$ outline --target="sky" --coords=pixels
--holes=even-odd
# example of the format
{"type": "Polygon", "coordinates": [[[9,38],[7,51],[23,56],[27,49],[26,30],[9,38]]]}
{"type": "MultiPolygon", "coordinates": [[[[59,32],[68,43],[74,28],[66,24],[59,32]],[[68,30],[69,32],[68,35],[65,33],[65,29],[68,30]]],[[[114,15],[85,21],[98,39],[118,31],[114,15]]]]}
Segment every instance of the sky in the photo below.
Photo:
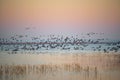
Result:
{"type": "MultiPolygon", "coordinates": [[[[108,33],[115,35],[117,36],[115,37],[120,37],[120,1],[118,0],[0,0],[0,32],[6,33],[7,34],[16,32],[20,32],[26,34],[24,33],[28,32],[31,34],[47,34],[45,35],[52,34],[76,34],[90,32],[99,32],[108,33]],[[30,29],[25,32],[24,29],[26,28],[28,28],[30,29]]],[[[113,37],[112,35],[110,36],[113,37]]]]}

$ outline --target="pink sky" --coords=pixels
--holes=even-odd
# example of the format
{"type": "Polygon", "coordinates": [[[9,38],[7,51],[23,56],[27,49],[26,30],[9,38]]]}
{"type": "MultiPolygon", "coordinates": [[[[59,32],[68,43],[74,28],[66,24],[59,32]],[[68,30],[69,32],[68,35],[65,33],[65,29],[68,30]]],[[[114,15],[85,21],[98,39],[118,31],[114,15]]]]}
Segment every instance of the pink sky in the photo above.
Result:
{"type": "MultiPolygon", "coordinates": [[[[53,31],[62,32],[73,31],[73,33],[76,32],[89,32],[93,31],[98,32],[113,32],[119,34],[120,26],[120,2],[117,0],[24,0],[17,1],[15,0],[1,0],[0,3],[0,23],[4,25],[7,25],[8,29],[10,28],[14,28],[23,27],[29,26],[27,27],[32,27],[27,25],[29,25],[31,24],[38,29],[43,30],[43,32],[55,32],[53,31]],[[13,25],[13,24],[18,25],[14,27],[12,27],[13,25]],[[27,26],[25,26],[19,26],[22,25],[23,24],[27,26]]],[[[4,27],[2,26],[0,26],[0,27],[4,27]]]]}

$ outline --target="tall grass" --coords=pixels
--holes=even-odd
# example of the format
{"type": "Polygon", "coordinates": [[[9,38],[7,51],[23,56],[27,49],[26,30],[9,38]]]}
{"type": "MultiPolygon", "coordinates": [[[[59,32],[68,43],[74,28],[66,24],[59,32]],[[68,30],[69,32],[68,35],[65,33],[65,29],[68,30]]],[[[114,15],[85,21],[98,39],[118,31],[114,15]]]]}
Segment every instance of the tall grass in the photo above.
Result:
{"type": "Polygon", "coordinates": [[[116,74],[115,72],[115,74],[107,73],[108,74],[104,73],[99,73],[99,69],[96,67],[90,68],[89,66],[83,67],[78,64],[74,64],[75,63],[71,64],[60,64],[62,65],[49,64],[33,65],[1,65],[0,68],[0,80],[33,80],[38,79],[36,80],[41,80],[41,79],[41,78],[45,78],[46,79],[42,79],[43,80],[57,80],[55,79],[61,80],[60,76],[65,78],[61,79],[63,80],[67,80],[65,79],[71,77],[69,80],[75,80],[73,79],[78,80],[80,79],[85,80],[113,80],[113,78],[115,78],[114,80],[119,80],[120,78],[119,76],[117,76],[117,79],[115,75],[119,75],[120,72],[116,74]],[[51,79],[48,78],[51,77],[51,79]],[[54,77],[57,76],[59,77],[54,77]],[[66,74],[67,73],[69,74],[66,74]]]}
{"type": "MultiPolygon", "coordinates": [[[[53,64],[48,64],[34,65],[1,65],[0,68],[0,75],[6,74],[9,75],[7,74],[14,75],[12,74],[21,75],[33,73],[43,73],[44,71],[44,73],[48,72],[52,72],[61,70],[66,71],[73,71],[77,72],[84,71],[89,71],[89,69],[90,71],[89,66],[85,67],[82,67],[78,64],[73,64],[75,63],[71,64],[63,64],[59,65],[55,64],[57,65],[53,64]]],[[[97,67],[95,67],[90,70],[97,71],[97,67]]]]}
{"type": "MultiPolygon", "coordinates": [[[[66,75],[68,72],[67,77],[70,80],[104,80],[119,80],[120,67],[120,54],[75,54],[69,55],[71,54],[61,55],[51,55],[47,54],[43,55],[43,54],[41,55],[37,55],[41,60],[43,59],[45,60],[43,61],[48,61],[48,63],[38,64],[4,64],[0,65],[0,80],[35,80],[57,80],[55,79],[62,80],[57,78],[61,77],[60,78],[64,76],[62,74],[66,75]],[[119,72],[119,73],[111,74],[115,72],[113,72],[109,74],[104,73],[104,75],[99,73],[102,69],[104,71],[109,70],[107,71],[111,70],[115,71],[112,69],[118,70],[119,72]],[[46,79],[46,77],[50,77],[53,76],[58,76],[56,77],[48,78],[46,79]],[[45,57],[43,58],[41,59],[41,57],[45,57]],[[45,78],[45,79],[41,79],[41,78],[45,78]],[[115,76],[118,75],[117,77],[115,76]],[[71,74],[72,72],[72,76],[71,74]],[[70,78],[68,77],[72,77],[70,78]],[[73,79],[72,78],[73,77],[73,79]]],[[[66,78],[62,79],[65,80],[66,80],[66,78]]],[[[29,57],[33,57],[33,56],[29,56],[29,57]]],[[[35,58],[33,59],[36,59],[36,55],[35,58]]]]}

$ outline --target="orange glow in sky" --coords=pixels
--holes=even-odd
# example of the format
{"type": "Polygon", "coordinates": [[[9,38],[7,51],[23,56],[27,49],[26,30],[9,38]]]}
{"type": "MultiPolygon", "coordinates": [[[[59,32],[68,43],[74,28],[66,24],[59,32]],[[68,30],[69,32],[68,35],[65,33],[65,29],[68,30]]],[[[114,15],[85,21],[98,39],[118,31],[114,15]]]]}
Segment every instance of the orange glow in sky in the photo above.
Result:
{"type": "MultiPolygon", "coordinates": [[[[55,24],[55,27],[59,27],[63,28],[66,26],[57,26],[57,24],[62,24],[64,23],[69,25],[70,24],[74,24],[78,25],[85,24],[91,25],[96,24],[104,24],[109,25],[105,28],[114,28],[109,26],[110,25],[120,25],[119,22],[120,24],[120,1],[118,0],[0,0],[0,19],[1,23],[18,23],[20,22],[33,24],[37,23],[36,24],[42,23],[47,24],[55,24]]],[[[103,26],[88,26],[87,27],[83,26],[74,26],[72,27],[76,27],[80,29],[84,28],[86,29],[89,27],[92,28],[98,28],[103,26]]],[[[116,28],[118,28],[118,26],[113,26],[116,28]]],[[[48,25],[46,28],[50,28],[48,25]]]]}

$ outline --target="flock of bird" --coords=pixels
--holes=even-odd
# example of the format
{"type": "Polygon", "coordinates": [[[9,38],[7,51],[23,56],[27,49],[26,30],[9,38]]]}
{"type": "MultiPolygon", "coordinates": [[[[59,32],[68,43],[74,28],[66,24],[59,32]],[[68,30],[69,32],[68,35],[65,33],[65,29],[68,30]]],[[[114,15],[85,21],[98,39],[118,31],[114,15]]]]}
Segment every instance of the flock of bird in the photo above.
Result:
{"type": "MultiPolygon", "coordinates": [[[[105,42],[105,39],[104,38],[100,39],[83,38],[76,37],[78,36],[78,34],[75,38],[75,36],[61,36],[49,35],[46,37],[41,36],[37,37],[30,37],[27,35],[15,35],[9,38],[10,39],[0,38],[0,50],[3,51],[22,51],[20,50],[25,51],[42,51],[46,50],[47,51],[52,50],[50,51],[54,50],[58,50],[60,51],[65,50],[70,51],[74,50],[81,51],[89,51],[87,50],[94,51],[102,51],[106,53],[108,53],[112,51],[112,52],[116,52],[120,51],[120,41],[112,42],[105,42]]],[[[86,36],[92,37],[90,36],[96,34],[94,33],[89,33],[85,35],[88,35],[86,36]]]]}

